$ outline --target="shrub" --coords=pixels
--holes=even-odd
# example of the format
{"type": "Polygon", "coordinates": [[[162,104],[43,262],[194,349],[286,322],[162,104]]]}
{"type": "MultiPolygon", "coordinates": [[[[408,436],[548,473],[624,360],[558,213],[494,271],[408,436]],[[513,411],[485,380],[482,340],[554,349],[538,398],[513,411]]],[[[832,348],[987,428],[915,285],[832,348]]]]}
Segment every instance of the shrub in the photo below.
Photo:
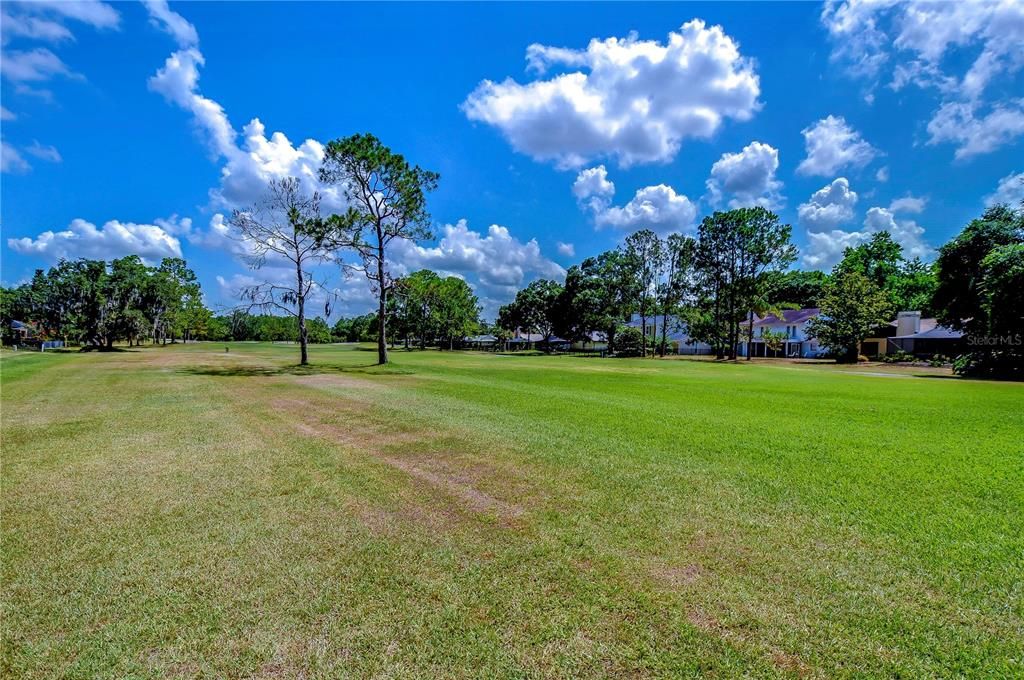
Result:
{"type": "Polygon", "coordinates": [[[624,326],[619,329],[615,338],[615,355],[618,357],[639,357],[643,355],[643,337],[640,329],[633,327],[628,327],[624,326]]]}
{"type": "Polygon", "coordinates": [[[911,362],[915,360],[914,356],[902,350],[887,354],[883,358],[884,363],[892,363],[911,362]]]}
{"type": "Polygon", "coordinates": [[[999,351],[993,352],[985,351],[983,352],[971,352],[958,356],[953,363],[953,372],[960,375],[1017,380],[1024,380],[1024,365],[1019,354],[1008,351],[999,351]]]}
{"type": "Polygon", "coordinates": [[[654,351],[660,354],[662,353],[670,355],[679,353],[679,341],[674,340],[670,340],[666,342],[659,341],[657,343],[654,351]]]}

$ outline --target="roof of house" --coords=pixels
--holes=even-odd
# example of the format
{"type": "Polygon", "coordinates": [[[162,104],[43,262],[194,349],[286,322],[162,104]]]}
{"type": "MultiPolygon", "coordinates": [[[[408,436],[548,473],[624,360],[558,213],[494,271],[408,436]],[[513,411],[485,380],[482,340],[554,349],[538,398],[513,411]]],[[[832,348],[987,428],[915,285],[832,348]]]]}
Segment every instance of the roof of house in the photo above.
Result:
{"type": "Polygon", "coordinates": [[[13,329],[19,330],[23,329],[27,330],[31,330],[31,326],[24,322],[16,320],[12,320],[10,326],[13,329]]]}
{"type": "Polygon", "coordinates": [[[487,334],[481,335],[469,336],[465,338],[465,342],[487,343],[485,342],[496,342],[497,340],[496,336],[487,334]]]}
{"type": "MultiPolygon", "coordinates": [[[[534,343],[545,341],[545,335],[534,333],[520,333],[519,337],[510,338],[509,342],[514,343],[523,343],[527,342],[534,343]]],[[[565,343],[569,341],[557,336],[553,335],[546,339],[551,343],[565,343]]]]}
{"type": "Polygon", "coordinates": [[[762,319],[755,318],[755,325],[767,325],[783,323],[788,324],[798,324],[820,315],[820,308],[804,308],[797,310],[783,310],[781,320],[776,314],[769,314],[762,319]]]}
{"type": "MultiPolygon", "coordinates": [[[[914,334],[899,336],[894,336],[894,339],[959,339],[963,337],[963,333],[943,326],[933,325],[932,327],[914,334]]],[[[924,327],[923,320],[922,321],[922,328],[924,327]]]]}
{"type": "Polygon", "coordinates": [[[524,333],[520,332],[514,337],[509,340],[509,342],[539,342],[543,340],[544,336],[538,333],[524,333]]]}

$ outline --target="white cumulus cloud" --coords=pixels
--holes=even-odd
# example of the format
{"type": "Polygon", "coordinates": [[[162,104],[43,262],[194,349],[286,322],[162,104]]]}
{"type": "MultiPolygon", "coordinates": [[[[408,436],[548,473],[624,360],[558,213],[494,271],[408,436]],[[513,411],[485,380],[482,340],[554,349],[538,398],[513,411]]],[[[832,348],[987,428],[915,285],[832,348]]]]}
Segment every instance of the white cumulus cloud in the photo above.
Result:
{"type": "Polygon", "coordinates": [[[268,137],[263,123],[256,117],[242,128],[241,135],[232,126],[224,109],[218,102],[203,95],[199,88],[199,69],[206,62],[198,47],[198,36],[192,26],[181,16],[167,8],[166,3],[158,1],[147,3],[152,20],[167,31],[183,47],[169,56],[163,65],[149,81],[149,87],[169,101],[190,112],[197,126],[205,136],[214,155],[223,161],[220,186],[210,192],[215,205],[223,207],[244,207],[258,200],[265,193],[269,180],[296,176],[306,192],[320,191],[326,208],[338,208],[342,201],[336,188],[323,186],[317,179],[325,148],[318,140],[308,139],[296,146],[282,132],[274,132],[268,137]]]}
{"type": "Polygon", "coordinates": [[[1021,173],[1010,174],[1002,178],[999,182],[997,188],[993,194],[988,195],[985,199],[985,203],[990,206],[1001,203],[1017,207],[1024,199],[1024,172],[1021,173]]]}
{"type": "Polygon", "coordinates": [[[875,206],[869,209],[863,222],[863,228],[858,231],[833,230],[807,233],[807,247],[802,256],[803,264],[813,268],[827,268],[837,263],[847,247],[854,247],[866,242],[875,234],[881,231],[888,231],[896,242],[903,246],[903,256],[908,259],[919,257],[926,260],[934,254],[934,250],[924,239],[925,229],[912,220],[897,218],[893,209],[875,206]]]}
{"type": "Polygon", "coordinates": [[[197,125],[206,136],[211,150],[223,161],[220,187],[210,192],[215,204],[228,207],[241,207],[251,204],[265,192],[269,181],[290,176],[297,177],[307,192],[318,191],[322,193],[325,207],[337,207],[341,202],[336,188],[322,186],[317,177],[324,151],[323,144],[310,138],[296,147],[282,132],[275,132],[268,137],[263,123],[255,118],[242,128],[241,143],[222,106],[198,92],[199,66],[204,64],[203,56],[196,47],[177,51],[167,58],[164,65],[149,81],[150,88],[171,102],[191,112],[197,125]]]}
{"type": "Polygon", "coordinates": [[[686,231],[693,228],[697,210],[696,205],[686,196],[678,193],[670,186],[663,184],[648,186],[637,190],[632,199],[623,206],[612,206],[615,189],[614,183],[608,179],[605,166],[600,165],[580,171],[572,187],[572,191],[581,209],[591,214],[598,229],[607,227],[630,231],[646,228],[663,233],[686,231]]]}
{"type": "Polygon", "coordinates": [[[853,209],[858,199],[857,193],[851,190],[847,178],[840,177],[814,193],[807,202],[798,205],[798,216],[801,224],[810,230],[821,231],[830,231],[842,224],[850,221],[853,217],[853,209]]]}
{"type": "Polygon", "coordinates": [[[1020,45],[1024,43],[1024,5],[1017,0],[962,0],[953,2],[878,0],[847,0],[826,2],[821,18],[834,43],[833,59],[845,65],[854,75],[877,79],[891,64],[896,78],[900,77],[899,68],[907,64],[900,59],[908,59],[914,72],[928,77],[904,79],[927,86],[950,81],[962,96],[977,98],[996,77],[1016,72],[1024,63],[1020,45]],[[960,76],[943,72],[955,52],[966,57],[954,63],[970,64],[960,76]]]}
{"type": "Polygon", "coordinates": [[[197,31],[194,26],[180,15],[170,10],[166,0],[143,0],[150,15],[151,23],[163,30],[173,37],[181,48],[186,48],[198,45],[199,40],[197,31]]]}
{"type": "Polygon", "coordinates": [[[666,42],[639,39],[634,33],[624,38],[592,39],[585,50],[531,44],[526,54],[531,71],[543,74],[557,67],[573,70],[523,84],[508,78],[502,82],[482,81],[461,106],[468,118],[497,127],[515,149],[541,161],[552,161],[561,167],[578,167],[595,158],[615,158],[620,166],[671,160],[678,152],[684,138],[707,139],[728,119],[748,121],[759,108],[760,85],[753,62],[741,54],[737,43],[719,26],[709,26],[696,18],[669,35],[666,42]]]}
{"type": "Polygon", "coordinates": [[[648,229],[661,233],[689,231],[693,228],[697,211],[695,204],[685,195],[679,194],[670,186],[662,184],[640,188],[630,201],[623,206],[611,206],[595,214],[595,224],[598,228],[609,227],[625,231],[648,229]]]}
{"type": "Polygon", "coordinates": [[[879,155],[879,151],[866,141],[841,117],[830,115],[801,131],[805,139],[806,157],[797,167],[797,173],[802,175],[829,176],[845,169],[861,169],[879,155]]]}
{"type": "Polygon", "coordinates": [[[599,212],[609,204],[615,192],[615,185],[607,177],[607,170],[603,164],[595,167],[582,170],[578,175],[572,187],[572,191],[580,205],[599,212]]]}
{"type": "Polygon", "coordinates": [[[986,114],[977,116],[978,110],[974,104],[959,102],[949,102],[941,106],[926,127],[930,137],[927,144],[951,143],[956,145],[955,158],[961,160],[994,151],[1024,135],[1024,98],[1002,104],[997,104],[986,114]]]}
{"type": "Polygon", "coordinates": [[[984,101],[987,95],[1000,92],[998,85],[1012,84],[1024,64],[1024,3],[1019,0],[962,0],[943,2],[928,0],[834,0],[825,4],[821,19],[834,41],[833,59],[846,66],[853,76],[869,79],[871,88],[888,77],[888,86],[897,91],[909,86],[936,91],[941,103],[929,122],[930,144],[954,143],[956,158],[963,159],[993,151],[1016,140],[1024,128],[1024,113],[1021,101],[1011,99],[984,101]]]}
{"type": "Polygon", "coordinates": [[[802,255],[802,260],[805,266],[811,269],[829,269],[840,260],[845,249],[849,247],[854,247],[864,242],[870,237],[869,233],[857,231],[846,231],[837,229],[824,232],[807,232],[807,247],[802,255]]]}
{"type": "Polygon", "coordinates": [[[783,201],[780,191],[783,184],[774,177],[779,166],[779,157],[778,150],[767,144],[754,141],[737,153],[725,153],[712,166],[710,176],[706,183],[711,203],[718,206],[727,195],[730,208],[760,206],[771,209],[779,208],[783,201]]]}
{"type": "Polygon", "coordinates": [[[932,255],[934,249],[924,241],[924,228],[912,220],[896,219],[892,210],[880,207],[873,207],[868,210],[864,223],[865,229],[871,234],[883,231],[889,231],[893,237],[903,248],[904,258],[911,259],[917,257],[926,258],[932,255]]]}
{"type": "Polygon", "coordinates": [[[575,257],[575,246],[571,243],[567,243],[559,241],[556,245],[556,248],[559,254],[566,257],[575,257]]]}
{"type": "Polygon", "coordinates": [[[423,245],[401,240],[393,241],[390,261],[408,273],[423,268],[463,277],[471,284],[478,282],[486,294],[510,296],[534,278],[564,279],[565,271],[561,266],[544,256],[536,239],[531,239],[525,243],[515,238],[507,227],[494,224],[489,227],[486,235],[470,229],[465,219],[443,226],[441,238],[435,246],[423,245]]]}
{"type": "Polygon", "coordinates": [[[43,232],[34,239],[26,237],[8,239],[7,246],[19,254],[34,256],[53,262],[62,259],[84,258],[105,260],[135,254],[150,262],[157,261],[164,257],[181,257],[182,253],[179,239],[171,235],[163,228],[154,224],[140,224],[111,220],[99,227],[83,219],[74,219],[66,230],[56,232],[51,230],[43,232]]]}

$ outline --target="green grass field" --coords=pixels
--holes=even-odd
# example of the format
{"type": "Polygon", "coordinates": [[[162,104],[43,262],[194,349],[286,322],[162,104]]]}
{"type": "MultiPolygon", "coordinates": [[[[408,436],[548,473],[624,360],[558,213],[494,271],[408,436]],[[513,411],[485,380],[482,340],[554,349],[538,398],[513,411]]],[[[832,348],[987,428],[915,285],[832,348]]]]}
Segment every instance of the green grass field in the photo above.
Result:
{"type": "Polygon", "coordinates": [[[14,678],[273,677],[775,677],[1021,677],[1024,668],[1024,386],[794,365],[397,352],[386,370],[370,366],[375,354],[344,347],[313,347],[311,369],[298,371],[294,346],[210,344],[97,354],[2,355],[2,676],[14,678]]]}

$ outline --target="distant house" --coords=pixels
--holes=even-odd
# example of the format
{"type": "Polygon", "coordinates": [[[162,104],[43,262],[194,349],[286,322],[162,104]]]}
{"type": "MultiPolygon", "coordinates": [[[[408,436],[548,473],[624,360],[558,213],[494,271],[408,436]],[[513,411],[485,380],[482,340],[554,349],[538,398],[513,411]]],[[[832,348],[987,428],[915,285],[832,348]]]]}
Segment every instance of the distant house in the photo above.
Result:
{"type": "Polygon", "coordinates": [[[570,346],[569,341],[554,335],[546,337],[542,334],[525,332],[517,328],[513,334],[513,337],[506,341],[506,346],[510,349],[543,349],[547,350],[552,349],[564,349],[570,346]]]}
{"type": "Polygon", "coordinates": [[[24,342],[35,338],[37,334],[36,329],[30,324],[16,320],[12,320],[10,326],[11,334],[16,341],[24,342]]]}
{"type": "Polygon", "coordinates": [[[32,324],[16,320],[11,320],[9,327],[10,333],[4,337],[10,339],[15,348],[22,346],[32,348],[37,348],[44,352],[47,349],[51,349],[64,347],[64,341],[60,340],[45,340],[43,335],[41,338],[38,328],[32,324]]]}
{"type": "MultiPolygon", "coordinates": [[[[704,355],[713,353],[713,349],[709,344],[697,341],[690,336],[685,321],[670,314],[667,319],[667,340],[669,345],[675,353],[690,355],[704,355]]],[[[655,346],[661,341],[663,316],[648,317],[646,330],[649,346],[655,346]]],[[[625,325],[631,327],[640,329],[643,325],[642,320],[639,314],[634,314],[625,325]]]]}
{"type": "Polygon", "coordinates": [[[963,333],[939,325],[937,319],[928,317],[922,318],[920,311],[900,311],[896,319],[873,330],[871,335],[862,342],[861,354],[869,358],[878,358],[900,351],[923,358],[928,358],[939,354],[951,357],[963,352],[963,333]]]}
{"type": "Polygon", "coordinates": [[[571,349],[579,351],[602,351],[606,350],[608,346],[606,334],[600,331],[593,331],[588,333],[586,338],[582,340],[578,340],[571,343],[571,349]]]}
{"type": "Polygon", "coordinates": [[[493,349],[497,344],[498,340],[496,336],[487,334],[470,336],[463,339],[463,347],[469,349],[493,349]]]}
{"type": "Polygon", "coordinates": [[[820,308],[806,308],[797,310],[783,310],[781,317],[771,313],[763,318],[754,317],[753,336],[749,342],[741,343],[739,354],[743,356],[764,357],[777,355],[768,347],[763,338],[767,331],[784,336],[781,347],[776,354],[781,357],[798,358],[814,358],[822,355],[825,349],[808,332],[807,323],[820,315],[820,308]]]}
{"type": "Polygon", "coordinates": [[[921,318],[921,311],[905,311],[899,313],[895,322],[895,334],[888,339],[888,352],[902,351],[920,358],[929,358],[936,355],[955,356],[964,350],[964,333],[939,325],[935,318],[921,318]]]}

